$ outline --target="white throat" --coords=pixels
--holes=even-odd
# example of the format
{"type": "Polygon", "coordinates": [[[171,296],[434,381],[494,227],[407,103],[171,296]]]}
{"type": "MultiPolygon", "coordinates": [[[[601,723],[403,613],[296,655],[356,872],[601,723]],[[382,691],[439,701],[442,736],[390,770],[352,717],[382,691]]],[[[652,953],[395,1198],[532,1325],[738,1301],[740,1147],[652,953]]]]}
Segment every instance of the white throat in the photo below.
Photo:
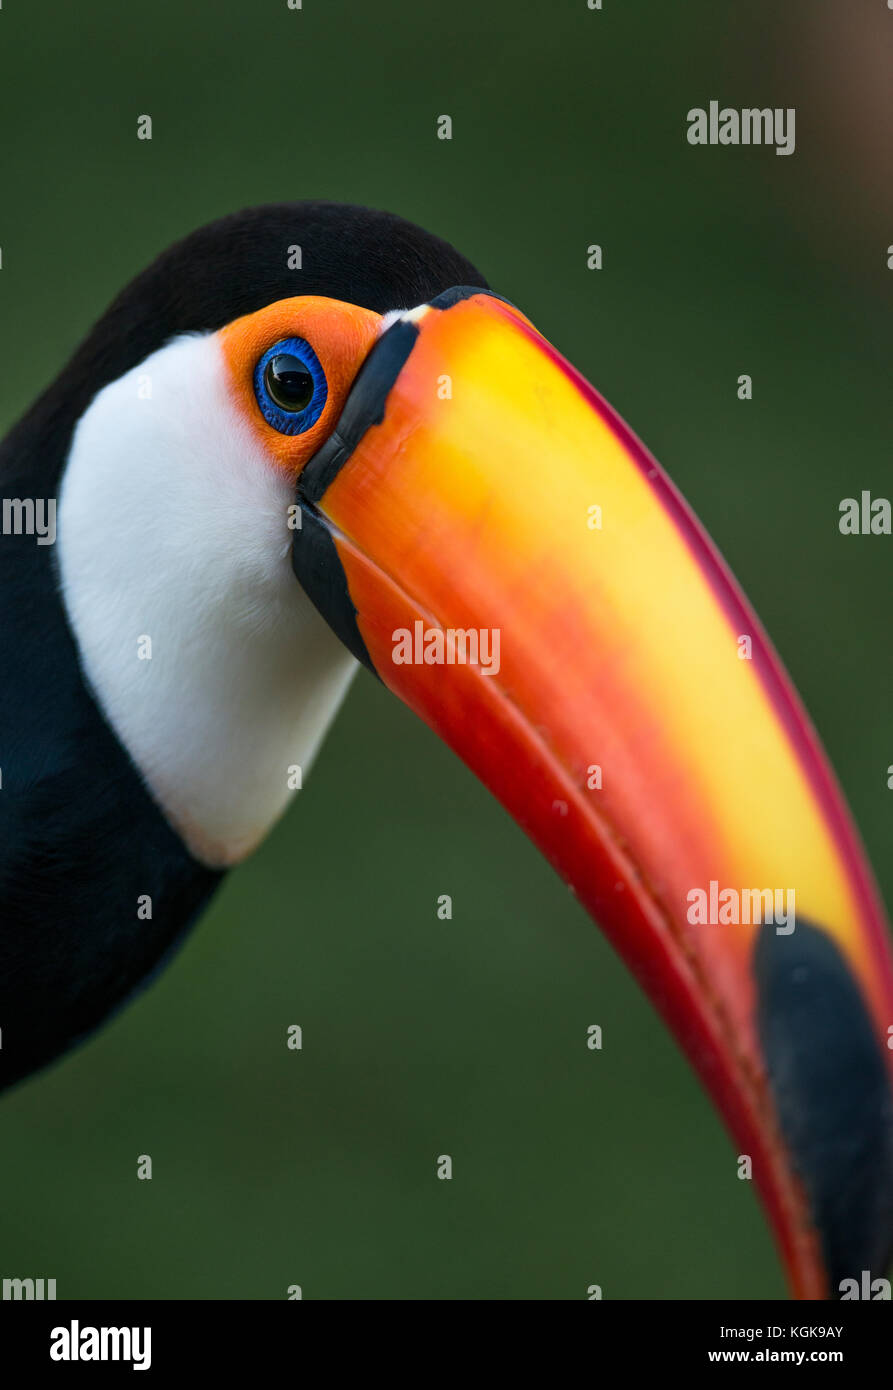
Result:
{"type": "Polygon", "coordinates": [[[198,859],[211,866],[232,865],[251,851],[279,816],[311,762],[358,665],[309,602],[291,571],[288,508],[293,499],[290,481],[266,456],[227,395],[221,349],[215,335],[179,337],[98,394],[76,428],[59,498],[57,551],[64,601],[88,683],[112,727],[169,820],[198,859]]]}

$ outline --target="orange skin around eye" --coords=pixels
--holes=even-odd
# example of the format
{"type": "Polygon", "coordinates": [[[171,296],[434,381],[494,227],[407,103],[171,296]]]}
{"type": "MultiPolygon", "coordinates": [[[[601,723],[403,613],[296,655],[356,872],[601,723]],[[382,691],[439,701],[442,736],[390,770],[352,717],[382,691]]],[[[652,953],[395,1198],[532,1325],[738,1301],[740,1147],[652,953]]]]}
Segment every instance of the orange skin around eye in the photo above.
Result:
{"type": "Polygon", "coordinates": [[[253,430],[266,455],[294,479],[335,427],[358,369],[380,333],[381,315],[351,304],[315,295],[282,299],[261,310],[233,321],[219,333],[234,400],[253,430]],[[311,345],[325,373],[328,391],[325,407],[316,423],[303,434],[291,436],[279,432],[264,419],[255,395],[254,374],[257,361],[270,347],[287,338],[302,338],[311,345]]]}

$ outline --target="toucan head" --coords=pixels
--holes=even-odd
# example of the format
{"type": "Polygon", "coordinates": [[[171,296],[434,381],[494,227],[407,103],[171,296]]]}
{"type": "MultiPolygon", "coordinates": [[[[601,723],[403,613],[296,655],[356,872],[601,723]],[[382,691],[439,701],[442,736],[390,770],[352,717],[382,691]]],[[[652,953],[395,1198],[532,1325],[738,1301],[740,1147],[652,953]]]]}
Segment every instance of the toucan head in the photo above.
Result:
{"type": "Polygon", "coordinates": [[[861,846],[816,736],[761,626],[699,523],[642,443],[527,317],[444,242],[383,213],[300,203],[227,218],[175,247],[123,294],[61,378],[72,433],[61,478],[58,559],[62,590],[86,680],[166,817],[199,861],[217,867],[236,863],[258,843],[297,787],[356,668],[361,663],[442,737],[510,811],[615,945],[679,1040],[752,1166],[797,1296],[837,1297],[844,1279],[883,1274],[893,1238],[893,973],[886,924],[861,846]]]}

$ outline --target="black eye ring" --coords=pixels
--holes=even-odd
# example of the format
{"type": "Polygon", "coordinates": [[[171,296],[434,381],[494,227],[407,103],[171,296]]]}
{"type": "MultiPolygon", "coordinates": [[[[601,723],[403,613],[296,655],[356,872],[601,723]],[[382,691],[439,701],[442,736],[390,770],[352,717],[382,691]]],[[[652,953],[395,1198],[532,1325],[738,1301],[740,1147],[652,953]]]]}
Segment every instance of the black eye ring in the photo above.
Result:
{"type": "Polygon", "coordinates": [[[280,341],[269,348],[257,362],[254,373],[254,389],[259,408],[266,421],[279,432],[289,435],[301,434],[313,426],[322,414],[327,398],[327,384],[325,374],[312,347],[303,339],[291,338],[280,341]]]}

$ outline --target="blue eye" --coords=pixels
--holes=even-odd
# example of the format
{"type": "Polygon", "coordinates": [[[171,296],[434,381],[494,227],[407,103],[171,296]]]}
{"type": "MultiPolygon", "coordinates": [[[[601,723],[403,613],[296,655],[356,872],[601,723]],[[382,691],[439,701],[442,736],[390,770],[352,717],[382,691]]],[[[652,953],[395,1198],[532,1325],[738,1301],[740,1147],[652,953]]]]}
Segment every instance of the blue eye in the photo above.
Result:
{"type": "Polygon", "coordinates": [[[266,421],[279,432],[289,435],[301,434],[313,426],[320,417],[327,399],[327,384],[324,372],[314,351],[304,339],[290,338],[277,343],[267,350],[257,363],[254,373],[254,388],[259,408],[266,421]]]}

